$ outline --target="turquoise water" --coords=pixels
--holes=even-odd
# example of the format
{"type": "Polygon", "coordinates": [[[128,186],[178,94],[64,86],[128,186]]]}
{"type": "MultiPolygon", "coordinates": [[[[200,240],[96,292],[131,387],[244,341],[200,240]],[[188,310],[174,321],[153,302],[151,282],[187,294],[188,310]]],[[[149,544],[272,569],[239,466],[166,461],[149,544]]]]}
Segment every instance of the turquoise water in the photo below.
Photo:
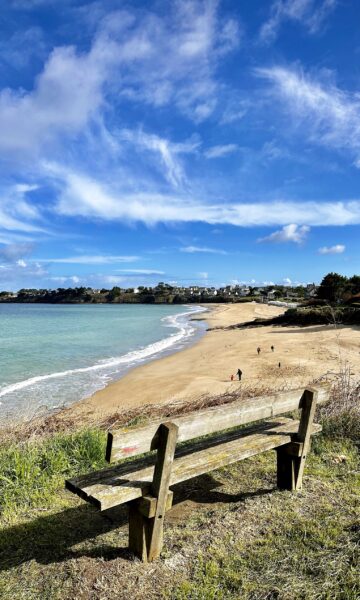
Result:
{"type": "Polygon", "coordinates": [[[204,329],[203,323],[189,320],[189,316],[202,309],[198,307],[131,305],[51,305],[29,304],[0,304],[0,419],[27,418],[87,397],[110,382],[116,380],[133,367],[170,352],[181,349],[199,336],[204,329]]]}

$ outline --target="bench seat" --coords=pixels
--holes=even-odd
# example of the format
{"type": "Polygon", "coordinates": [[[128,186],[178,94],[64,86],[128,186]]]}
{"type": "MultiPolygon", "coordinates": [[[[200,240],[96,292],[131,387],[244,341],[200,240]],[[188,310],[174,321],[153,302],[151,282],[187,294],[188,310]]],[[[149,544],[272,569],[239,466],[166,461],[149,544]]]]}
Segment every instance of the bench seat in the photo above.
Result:
{"type": "MultiPolygon", "coordinates": [[[[279,417],[266,421],[254,426],[221,433],[211,437],[203,438],[177,448],[171,472],[170,486],[241,460],[266,451],[290,444],[299,428],[299,421],[283,417],[279,417]]],[[[154,470],[156,455],[149,455],[138,459],[125,461],[113,467],[66,481],[66,488],[92,504],[102,511],[137,499],[150,493],[154,470]]],[[[311,433],[321,432],[321,426],[313,422],[311,433]]]]}

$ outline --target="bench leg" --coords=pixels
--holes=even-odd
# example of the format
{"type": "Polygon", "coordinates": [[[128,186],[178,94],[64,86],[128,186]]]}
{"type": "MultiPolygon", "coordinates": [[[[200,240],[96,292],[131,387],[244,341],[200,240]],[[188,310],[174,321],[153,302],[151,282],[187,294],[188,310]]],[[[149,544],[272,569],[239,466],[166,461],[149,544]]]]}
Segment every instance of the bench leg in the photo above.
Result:
{"type": "Polygon", "coordinates": [[[149,518],[145,516],[140,512],[136,501],[129,503],[129,550],[144,562],[148,562],[148,548],[153,526],[154,518],[149,518]]]}
{"type": "Polygon", "coordinates": [[[158,447],[157,456],[151,488],[152,500],[155,501],[154,514],[148,516],[144,516],[144,501],[141,505],[137,501],[129,503],[129,549],[145,562],[154,560],[159,557],[162,549],[163,541],[163,532],[165,512],[168,508],[169,498],[173,496],[169,492],[172,463],[174,458],[178,432],[178,427],[172,423],[165,423],[160,425],[158,435],[158,447]]]}
{"type": "Polygon", "coordinates": [[[292,455],[288,453],[288,445],[276,448],[277,456],[277,486],[279,489],[286,490],[295,491],[299,468],[299,458],[292,455]]]}
{"type": "Polygon", "coordinates": [[[287,445],[277,448],[277,485],[279,489],[284,489],[293,491],[301,489],[305,464],[308,453],[310,450],[312,423],[315,415],[317,396],[318,392],[308,387],[304,392],[301,403],[302,409],[298,432],[294,438],[294,441],[287,445]]]}
{"type": "MultiPolygon", "coordinates": [[[[128,503],[129,509],[129,550],[144,562],[148,562],[148,554],[153,531],[157,502],[157,498],[150,496],[146,496],[128,503]]],[[[169,490],[167,495],[166,512],[171,509],[173,500],[173,492],[169,490]]]]}

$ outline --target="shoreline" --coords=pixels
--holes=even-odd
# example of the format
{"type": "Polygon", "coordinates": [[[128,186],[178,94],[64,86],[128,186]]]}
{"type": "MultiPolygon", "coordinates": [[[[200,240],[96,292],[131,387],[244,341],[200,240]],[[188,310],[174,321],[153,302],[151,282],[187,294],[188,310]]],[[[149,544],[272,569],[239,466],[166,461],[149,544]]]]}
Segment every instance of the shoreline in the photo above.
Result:
{"type": "Polygon", "coordinates": [[[320,378],[333,380],[345,363],[351,367],[354,377],[360,372],[360,327],[326,325],[303,327],[293,326],[277,327],[273,325],[243,329],[226,327],[258,318],[269,318],[283,313],[284,309],[274,306],[254,303],[198,305],[208,310],[193,315],[188,319],[206,321],[209,328],[199,339],[187,347],[131,368],[124,376],[86,398],[42,416],[37,416],[30,422],[41,431],[72,429],[90,425],[96,427],[132,410],[141,415],[141,407],[146,407],[147,411],[169,404],[198,402],[229,393],[238,395],[249,392],[253,396],[309,385],[320,378]],[[238,367],[243,371],[242,382],[237,381],[236,374],[238,367]],[[257,355],[257,347],[261,347],[261,353],[257,355]]]}
{"type": "MultiPolygon", "coordinates": [[[[205,333],[205,329],[202,323],[197,322],[206,320],[200,316],[207,312],[207,308],[198,305],[185,305],[181,312],[166,315],[161,318],[161,325],[163,325],[163,337],[154,342],[132,349],[110,359],[99,359],[96,363],[41,375],[35,375],[8,385],[0,389],[0,408],[3,404],[1,398],[27,388],[31,390],[32,386],[58,380],[60,390],[64,382],[74,376],[95,372],[104,373],[108,379],[101,386],[101,378],[98,382],[98,386],[81,396],[70,398],[55,405],[46,406],[46,403],[34,407],[33,411],[23,416],[23,420],[34,420],[48,417],[71,408],[75,405],[82,402],[113,383],[117,382],[132,370],[148,363],[171,355],[189,347],[198,341],[205,333]],[[110,371],[116,369],[111,376],[110,371]],[[109,375],[105,374],[109,369],[109,375]]],[[[14,424],[20,421],[16,417],[16,398],[15,403],[7,413],[0,410],[1,420],[7,424],[14,424]]]]}
{"type": "Polygon", "coordinates": [[[252,303],[238,304],[212,304],[209,310],[201,314],[200,318],[206,320],[211,329],[194,344],[187,348],[136,367],[119,380],[111,383],[88,398],[76,403],[64,411],[63,415],[72,419],[88,420],[97,423],[114,414],[148,405],[160,405],[181,401],[192,402],[202,397],[220,395],[239,390],[241,386],[270,390],[293,388],[309,384],[320,377],[338,373],[343,362],[347,361],[356,371],[360,372],[360,327],[336,327],[324,325],[313,327],[276,327],[272,325],[246,329],[212,329],[252,320],[259,317],[272,317],[283,313],[285,309],[274,306],[252,303]],[[243,382],[237,381],[235,374],[239,367],[243,372],[243,382]],[[262,348],[259,356],[256,350],[258,346],[262,348]],[[276,348],[271,351],[272,344],[276,348]],[[230,379],[233,373],[234,381],[230,379]]]}

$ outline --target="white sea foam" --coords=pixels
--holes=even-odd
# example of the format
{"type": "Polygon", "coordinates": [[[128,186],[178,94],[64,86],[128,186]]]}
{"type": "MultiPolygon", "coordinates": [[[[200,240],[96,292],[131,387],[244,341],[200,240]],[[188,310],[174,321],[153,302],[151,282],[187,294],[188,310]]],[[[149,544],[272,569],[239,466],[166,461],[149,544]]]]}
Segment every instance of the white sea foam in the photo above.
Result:
{"type": "MultiPolygon", "coordinates": [[[[140,349],[129,352],[123,355],[102,361],[90,366],[37,376],[9,385],[0,390],[0,398],[51,380],[62,379],[86,373],[97,372],[108,372],[113,369],[117,372],[117,368],[134,366],[138,363],[144,362],[151,357],[161,354],[192,337],[195,332],[195,328],[188,318],[190,315],[207,310],[201,307],[194,307],[187,311],[174,315],[163,317],[162,321],[169,327],[176,328],[178,331],[165,338],[140,349]]],[[[105,374],[104,384],[107,378],[105,374]]]]}

